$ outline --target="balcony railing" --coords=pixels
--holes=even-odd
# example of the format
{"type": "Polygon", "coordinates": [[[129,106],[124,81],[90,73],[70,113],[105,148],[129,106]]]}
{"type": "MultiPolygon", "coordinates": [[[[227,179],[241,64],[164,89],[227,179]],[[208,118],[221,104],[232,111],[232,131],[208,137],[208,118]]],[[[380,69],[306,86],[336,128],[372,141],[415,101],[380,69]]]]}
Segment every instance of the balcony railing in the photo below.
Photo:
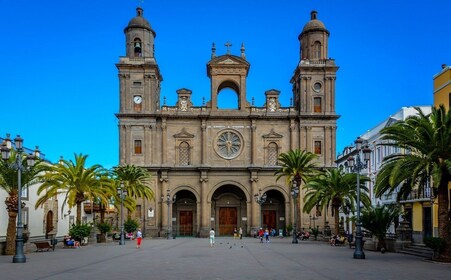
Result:
{"type": "Polygon", "coordinates": [[[424,201],[430,201],[433,197],[432,189],[430,188],[424,188],[424,189],[420,191],[418,190],[414,190],[410,193],[406,199],[401,199],[401,203],[411,202],[424,201]]]}

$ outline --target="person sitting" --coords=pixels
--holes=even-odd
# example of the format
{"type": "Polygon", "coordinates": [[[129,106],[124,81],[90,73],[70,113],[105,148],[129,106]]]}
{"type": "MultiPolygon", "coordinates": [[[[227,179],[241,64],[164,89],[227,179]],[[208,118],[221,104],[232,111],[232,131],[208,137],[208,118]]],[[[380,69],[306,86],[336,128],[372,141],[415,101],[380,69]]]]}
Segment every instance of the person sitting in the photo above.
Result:
{"type": "Polygon", "coordinates": [[[80,248],[80,242],[75,240],[69,236],[65,235],[67,236],[64,236],[64,242],[65,246],[70,247],[76,248],[80,248]]]}
{"type": "Polygon", "coordinates": [[[301,236],[301,240],[308,240],[310,236],[310,232],[308,231],[306,231],[302,233],[301,236]]]}
{"type": "Polygon", "coordinates": [[[339,235],[332,235],[331,239],[330,240],[330,244],[331,246],[335,246],[336,244],[336,240],[338,236],[339,235]]]}

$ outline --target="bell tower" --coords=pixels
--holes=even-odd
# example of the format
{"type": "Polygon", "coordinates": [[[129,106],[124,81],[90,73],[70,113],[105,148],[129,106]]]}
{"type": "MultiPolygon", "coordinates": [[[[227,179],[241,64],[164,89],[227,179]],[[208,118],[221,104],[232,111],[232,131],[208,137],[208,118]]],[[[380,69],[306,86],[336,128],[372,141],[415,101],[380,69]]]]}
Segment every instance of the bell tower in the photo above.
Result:
{"type": "Polygon", "coordinates": [[[300,129],[300,148],[317,154],[325,166],[333,166],[335,158],[335,152],[336,120],[340,117],[336,114],[335,107],[335,87],[336,73],[339,67],[335,64],[335,60],[328,56],[328,41],[330,33],[326,28],[323,22],[318,19],[316,11],[312,11],[310,21],[306,23],[298,38],[300,42],[300,60],[291,79],[293,94],[294,106],[298,112],[300,129]]]}
{"type": "Polygon", "coordinates": [[[130,20],[124,31],[126,39],[126,55],[122,57],[116,65],[119,71],[120,99],[120,114],[133,114],[154,113],[159,111],[160,105],[160,83],[163,79],[154,55],[154,42],[156,35],[155,31],[151,27],[149,23],[144,17],[142,7],[136,8],[136,16],[130,20]]]}

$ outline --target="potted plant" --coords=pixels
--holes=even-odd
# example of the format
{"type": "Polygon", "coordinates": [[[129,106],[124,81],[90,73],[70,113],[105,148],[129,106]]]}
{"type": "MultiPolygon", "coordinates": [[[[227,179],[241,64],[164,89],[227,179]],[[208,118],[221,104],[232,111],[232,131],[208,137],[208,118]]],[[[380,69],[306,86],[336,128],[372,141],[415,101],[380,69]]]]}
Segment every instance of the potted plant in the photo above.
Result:
{"type": "Polygon", "coordinates": [[[316,226],[316,228],[310,228],[311,234],[314,235],[314,240],[317,241],[317,238],[319,234],[319,226],[316,226]]]}
{"type": "Polygon", "coordinates": [[[127,219],[124,223],[124,229],[125,233],[132,233],[136,231],[139,226],[139,224],[137,220],[131,219],[127,219]]]}
{"type": "Polygon", "coordinates": [[[98,242],[106,242],[106,234],[110,232],[112,228],[112,227],[109,223],[103,222],[97,224],[97,227],[100,232],[100,239],[99,237],[98,242]]]}
{"type": "Polygon", "coordinates": [[[73,238],[81,243],[82,240],[90,235],[91,230],[91,226],[88,224],[79,224],[75,225],[75,224],[70,228],[69,233],[69,235],[73,238]]]}

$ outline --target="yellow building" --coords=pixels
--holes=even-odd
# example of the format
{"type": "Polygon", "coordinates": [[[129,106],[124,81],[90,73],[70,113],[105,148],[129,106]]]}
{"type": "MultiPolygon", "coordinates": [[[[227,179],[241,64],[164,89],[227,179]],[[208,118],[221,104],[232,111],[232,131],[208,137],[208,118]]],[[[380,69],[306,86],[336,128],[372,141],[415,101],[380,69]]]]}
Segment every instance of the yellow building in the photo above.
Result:
{"type": "MultiPolygon", "coordinates": [[[[405,200],[400,202],[404,204],[407,220],[411,221],[412,231],[412,235],[414,242],[421,243],[424,237],[438,236],[438,205],[437,198],[433,196],[431,189],[427,186],[424,191],[420,193],[413,191],[411,195],[405,200]]],[[[433,84],[434,106],[437,107],[443,104],[448,111],[451,106],[451,67],[443,64],[440,72],[433,76],[433,84]]],[[[450,194],[451,197],[451,184],[449,184],[450,194]]]]}
{"type": "Polygon", "coordinates": [[[443,64],[440,72],[433,76],[433,84],[434,102],[434,106],[438,107],[442,103],[448,111],[451,106],[451,67],[443,64]]]}

